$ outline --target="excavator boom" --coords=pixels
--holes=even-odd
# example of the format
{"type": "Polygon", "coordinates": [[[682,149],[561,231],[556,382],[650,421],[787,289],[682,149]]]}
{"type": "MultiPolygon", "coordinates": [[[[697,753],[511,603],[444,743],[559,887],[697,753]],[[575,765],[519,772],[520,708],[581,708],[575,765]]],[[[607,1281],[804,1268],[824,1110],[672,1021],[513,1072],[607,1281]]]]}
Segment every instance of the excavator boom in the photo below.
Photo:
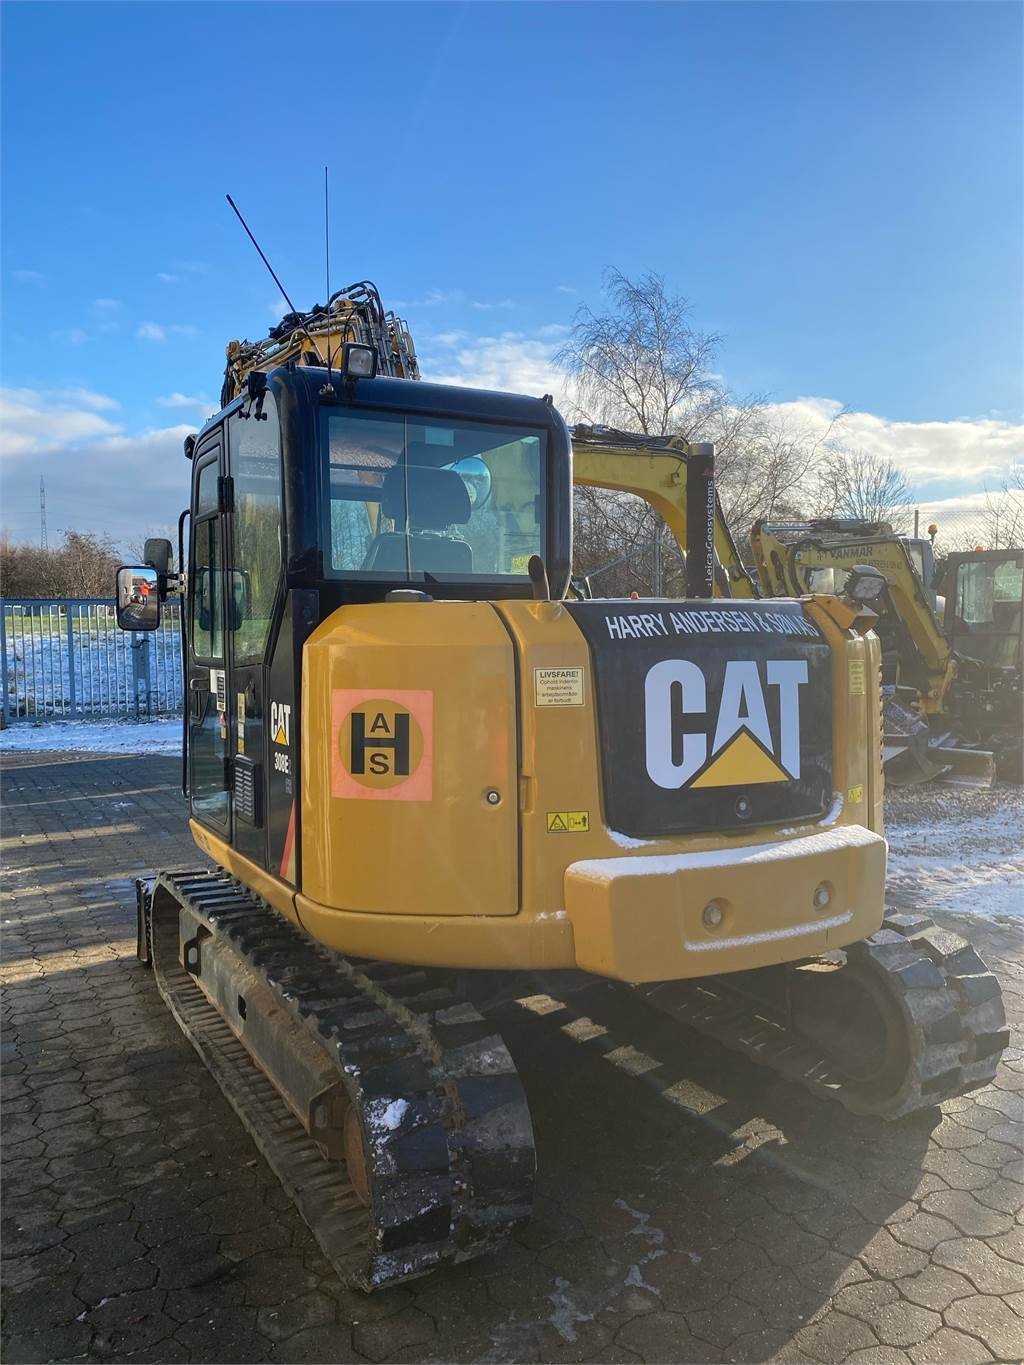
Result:
{"type": "MultiPolygon", "coordinates": [[[[681,551],[686,552],[690,538],[688,534],[688,474],[695,450],[682,437],[657,437],[630,434],[609,428],[578,425],[572,430],[574,484],[638,495],[657,511],[672,533],[681,551]]],[[[755,600],[762,594],[744,567],[715,491],[713,536],[715,561],[713,595],[755,600]]]]}

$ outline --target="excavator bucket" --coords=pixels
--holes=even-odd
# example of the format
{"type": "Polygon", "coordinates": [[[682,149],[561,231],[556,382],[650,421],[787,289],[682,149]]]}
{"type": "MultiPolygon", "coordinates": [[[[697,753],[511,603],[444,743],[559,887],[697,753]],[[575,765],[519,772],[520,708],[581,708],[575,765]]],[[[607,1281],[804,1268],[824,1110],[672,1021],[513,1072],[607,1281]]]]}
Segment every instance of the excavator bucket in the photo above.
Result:
{"type": "Polygon", "coordinates": [[[925,719],[890,696],[886,701],[884,711],[883,762],[886,781],[895,787],[936,781],[949,785],[987,789],[993,786],[996,774],[995,756],[991,751],[959,747],[952,732],[933,733],[925,719]]]}

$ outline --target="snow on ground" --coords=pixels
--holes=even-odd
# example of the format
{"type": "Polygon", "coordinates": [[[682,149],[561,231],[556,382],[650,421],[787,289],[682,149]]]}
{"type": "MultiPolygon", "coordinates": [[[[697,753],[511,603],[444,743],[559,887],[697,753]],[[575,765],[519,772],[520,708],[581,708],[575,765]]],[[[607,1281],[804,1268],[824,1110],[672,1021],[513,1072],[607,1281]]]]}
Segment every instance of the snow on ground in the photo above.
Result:
{"type": "Polygon", "coordinates": [[[988,791],[929,784],[886,791],[886,835],[890,846],[887,886],[890,902],[897,903],[904,892],[909,902],[920,905],[923,892],[929,904],[948,913],[973,915],[1005,924],[1024,922],[1024,787],[1002,784],[988,791]]]}
{"type": "Polygon", "coordinates": [[[0,730],[0,755],[15,753],[48,751],[112,753],[179,754],[181,750],[182,726],[180,717],[147,721],[71,721],[49,720],[39,726],[23,720],[14,722],[6,730],[0,730]]]}

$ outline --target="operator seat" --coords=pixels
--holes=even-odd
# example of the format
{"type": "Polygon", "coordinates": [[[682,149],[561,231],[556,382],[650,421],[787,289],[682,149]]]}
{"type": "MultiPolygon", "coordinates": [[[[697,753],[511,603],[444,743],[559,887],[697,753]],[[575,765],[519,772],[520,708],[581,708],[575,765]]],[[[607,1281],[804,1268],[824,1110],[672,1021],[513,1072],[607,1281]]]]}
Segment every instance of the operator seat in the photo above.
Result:
{"type": "Polygon", "coordinates": [[[379,533],[370,545],[362,568],[388,572],[420,571],[464,576],[473,573],[473,555],[470,543],[446,534],[451,526],[468,523],[471,513],[471,501],[464,480],[454,470],[401,464],[393,467],[382,482],[380,513],[404,527],[408,513],[409,536],[398,530],[379,533]]]}

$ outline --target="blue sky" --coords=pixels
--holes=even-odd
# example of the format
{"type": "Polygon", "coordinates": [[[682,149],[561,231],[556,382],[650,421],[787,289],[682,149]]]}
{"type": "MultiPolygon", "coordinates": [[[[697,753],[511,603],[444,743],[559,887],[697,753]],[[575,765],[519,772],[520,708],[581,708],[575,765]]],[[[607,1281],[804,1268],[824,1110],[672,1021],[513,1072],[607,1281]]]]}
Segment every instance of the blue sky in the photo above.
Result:
{"type": "Polygon", "coordinates": [[[1022,458],[1022,9],[1013,3],[773,4],[29,4],[3,6],[3,384],[9,388],[2,524],[17,536],[37,534],[38,474],[47,474],[51,529],[84,523],[123,538],[159,502],[151,524],[168,521],[184,494],[186,467],[163,459],[218,392],[226,341],[260,334],[274,321],[277,293],[223,200],[232,192],[299,306],[323,300],[322,166],[332,167],[332,283],[370,276],[411,321],[427,374],[518,386],[542,383],[552,350],[580,301],[599,307],[602,268],[659,272],[693,303],[695,325],[725,334],[719,367],[737,391],[848,405],[878,438],[879,453],[903,459],[923,499],[977,492],[1002,462],[1022,458]],[[118,485],[134,451],[161,464],[146,499],[118,485]]]}

